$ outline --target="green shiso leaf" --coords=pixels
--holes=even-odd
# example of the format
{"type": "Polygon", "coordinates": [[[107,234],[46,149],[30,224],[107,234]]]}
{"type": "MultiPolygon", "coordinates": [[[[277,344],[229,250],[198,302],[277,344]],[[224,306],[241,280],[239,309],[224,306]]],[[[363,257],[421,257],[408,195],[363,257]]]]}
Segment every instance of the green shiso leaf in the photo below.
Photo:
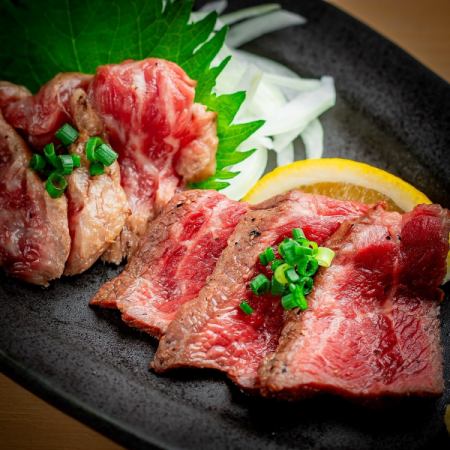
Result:
{"type": "Polygon", "coordinates": [[[254,150],[239,152],[235,149],[262,125],[264,121],[256,121],[243,124],[230,125],[245,98],[245,92],[217,96],[212,92],[217,78],[228,62],[228,57],[216,67],[211,67],[212,62],[224,43],[227,31],[226,26],[213,34],[217,13],[211,13],[197,23],[189,23],[194,0],[169,0],[164,8],[162,0],[49,0],[41,1],[25,0],[18,2],[0,0],[0,79],[22,84],[35,91],[58,73],[74,71],[93,73],[99,65],[122,62],[127,59],[139,60],[148,57],[164,58],[180,65],[192,79],[197,80],[196,100],[218,114],[218,129],[219,145],[217,153],[217,173],[210,178],[192,186],[220,190],[230,185],[223,180],[232,178],[238,174],[226,168],[243,160],[252,154],[254,150]]]}

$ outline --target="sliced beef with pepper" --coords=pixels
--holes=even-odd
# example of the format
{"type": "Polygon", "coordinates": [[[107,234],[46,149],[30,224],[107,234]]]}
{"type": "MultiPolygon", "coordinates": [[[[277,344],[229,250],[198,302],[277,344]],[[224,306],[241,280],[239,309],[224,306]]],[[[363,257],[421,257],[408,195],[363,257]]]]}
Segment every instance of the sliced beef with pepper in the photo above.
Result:
{"type": "Polygon", "coordinates": [[[275,245],[291,234],[293,228],[302,228],[307,238],[321,244],[334,232],[344,220],[357,217],[366,212],[369,206],[293,191],[260,204],[244,215],[229,240],[229,244],[220,257],[214,271],[196,299],[182,306],[162,338],[152,367],[159,373],[177,367],[201,367],[218,369],[224,372],[236,383],[243,388],[254,389],[258,386],[257,373],[263,357],[276,349],[283,322],[284,313],[279,298],[269,296],[253,297],[249,291],[249,283],[261,269],[258,260],[258,255],[269,246],[275,245]],[[245,298],[255,311],[249,315],[245,314],[238,306],[245,298]]]}

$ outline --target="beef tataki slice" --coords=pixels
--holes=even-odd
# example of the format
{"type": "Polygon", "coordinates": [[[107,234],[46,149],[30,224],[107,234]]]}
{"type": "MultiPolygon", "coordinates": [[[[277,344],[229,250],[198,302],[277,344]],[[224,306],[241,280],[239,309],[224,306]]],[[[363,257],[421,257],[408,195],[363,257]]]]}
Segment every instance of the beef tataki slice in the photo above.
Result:
{"type": "Polygon", "coordinates": [[[11,276],[19,278],[30,283],[46,286],[52,280],[58,278],[62,275],[65,263],[69,253],[70,245],[70,238],[67,217],[67,202],[65,196],[53,200],[45,190],[45,184],[36,173],[29,168],[31,153],[26,144],[11,126],[7,124],[0,111],[0,266],[11,276]]]}
{"type": "Polygon", "coordinates": [[[216,112],[207,111],[205,106],[194,103],[196,83],[175,63],[155,58],[148,58],[141,61],[127,60],[120,64],[112,64],[98,67],[89,89],[89,98],[105,124],[105,131],[112,146],[119,155],[119,162],[121,169],[121,182],[129,202],[131,213],[120,236],[103,256],[104,261],[118,263],[124,258],[130,257],[137,247],[140,237],[145,235],[148,223],[160,212],[162,207],[188,182],[203,180],[214,173],[218,140],[216,128],[216,112]]]}
{"type": "Polygon", "coordinates": [[[216,191],[190,190],[176,195],[157,218],[151,223],[136,253],[131,259],[124,271],[116,278],[105,284],[91,302],[91,304],[107,307],[118,307],[122,314],[123,320],[130,325],[141,329],[157,337],[164,332],[180,306],[196,297],[215,267],[216,262],[240,218],[247,210],[247,204],[231,200],[216,191]]]}
{"type": "Polygon", "coordinates": [[[64,275],[71,275],[79,274],[90,268],[120,234],[126,222],[129,212],[128,202],[120,181],[120,170],[117,160],[107,167],[102,175],[91,176],[89,172],[90,163],[86,156],[85,146],[90,136],[101,136],[103,129],[101,120],[90,104],[85,91],[78,87],[73,92],[70,98],[71,121],[79,132],[79,138],[70,148],[70,153],[80,156],[81,165],[68,176],[68,187],[66,191],[69,208],[69,227],[72,240],[70,254],[66,264],[64,275]]]}
{"type": "Polygon", "coordinates": [[[161,340],[153,365],[157,372],[179,367],[215,368],[224,371],[240,388],[251,389],[257,388],[257,371],[262,359],[267,353],[275,350],[283,322],[283,313],[279,298],[264,297],[252,298],[249,293],[248,283],[259,271],[258,256],[265,248],[276,244],[291,233],[293,228],[301,226],[308,238],[321,243],[331,235],[345,219],[359,216],[367,211],[368,206],[293,191],[258,205],[244,216],[229,240],[229,244],[222,254],[212,275],[196,299],[182,306],[161,340]],[[255,312],[248,316],[238,308],[243,299],[248,299],[255,312]]]}
{"type": "Polygon", "coordinates": [[[440,344],[439,311],[440,285],[445,272],[449,226],[447,212],[437,206],[424,205],[403,216],[377,208],[355,223],[346,224],[325,244],[337,252],[331,268],[321,270],[316,278],[313,293],[308,297],[309,307],[304,313],[290,312],[276,352],[265,360],[260,371],[262,392],[267,395],[293,399],[319,392],[329,392],[351,397],[374,397],[400,395],[439,395],[443,390],[442,356],[440,344]]]}

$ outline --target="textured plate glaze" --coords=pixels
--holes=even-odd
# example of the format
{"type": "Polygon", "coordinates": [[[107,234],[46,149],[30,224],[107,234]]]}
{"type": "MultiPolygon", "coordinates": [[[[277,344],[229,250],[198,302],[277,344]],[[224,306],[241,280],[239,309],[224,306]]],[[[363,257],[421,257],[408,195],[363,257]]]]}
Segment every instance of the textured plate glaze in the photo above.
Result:
{"type": "MultiPolygon", "coordinates": [[[[328,397],[295,404],[245,397],[219,374],[207,371],[186,371],[158,377],[147,369],[156,347],[154,340],[122,324],[116,312],[93,310],[86,305],[98,286],[119,271],[98,264],[83,276],[60,280],[47,289],[31,287],[0,276],[0,364],[5,373],[58,407],[128,447],[266,449],[296,448],[313,449],[444,448],[448,443],[443,422],[444,405],[450,401],[450,309],[447,300],[442,307],[442,335],[446,361],[445,376],[447,383],[445,395],[439,400],[404,400],[389,404],[366,407],[328,397]]],[[[286,8],[303,14],[308,20],[307,25],[282,31],[263,38],[245,49],[285,63],[302,75],[318,77],[327,73],[335,77],[338,94],[337,106],[323,116],[326,139],[326,156],[340,156],[368,162],[399,175],[445,206],[450,207],[450,89],[448,84],[429,71],[404,52],[349,16],[322,1],[282,1],[286,8]]],[[[258,2],[231,2],[234,8],[258,2]]]]}

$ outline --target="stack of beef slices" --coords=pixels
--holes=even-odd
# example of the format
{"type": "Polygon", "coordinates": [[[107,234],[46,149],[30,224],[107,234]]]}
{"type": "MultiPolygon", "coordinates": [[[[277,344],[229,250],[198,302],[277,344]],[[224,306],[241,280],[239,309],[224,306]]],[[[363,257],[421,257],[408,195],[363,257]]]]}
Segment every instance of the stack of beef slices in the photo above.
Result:
{"type": "Polygon", "coordinates": [[[109,262],[119,263],[133,253],[148,224],[177,191],[183,189],[188,181],[198,181],[214,173],[217,144],[216,115],[194,101],[195,84],[179,66],[167,61],[151,58],[139,62],[129,61],[119,64],[99,67],[95,76],[73,73],[60,74],[46,84],[33,96],[26,88],[0,81],[0,212],[0,265],[8,274],[35,284],[44,285],[62,275],[74,275],[85,271],[100,257],[109,262]],[[68,186],[62,198],[51,198],[44,188],[44,181],[29,168],[32,152],[41,154],[45,145],[51,142],[58,144],[55,133],[66,122],[78,130],[79,138],[67,151],[80,157],[81,163],[67,178],[68,186]],[[118,153],[118,160],[106,168],[103,174],[90,176],[85,143],[93,136],[99,136],[118,153]]]}
{"type": "Polygon", "coordinates": [[[439,303],[443,296],[439,288],[445,276],[450,222],[448,211],[436,205],[421,205],[405,215],[386,211],[382,204],[371,206],[293,191],[255,206],[247,206],[227,199],[214,191],[186,191],[175,196],[149,228],[139,248],[120,276],[105,284],[91,301],[93,305],[119,309],[125,322],[159,338],[160,342],[152,367],[157,373],[180,367],[211,368],[222,371],[244,390],[286,398],[298,398],[321,392],[329,392],[351,397],[371,397],[409,395],[439,395],[443,388],[442,357],[439,334],[439,303]],[[249,282],[262,270],[258,255],[270,246],[274,247],[291,234],[293,228],[302,228],[307,238],[332,249],[336,255],[331,268],[321,268],[316,276],[312,293],[307,296],[309,307],[306,311],[282,309],[279,297],[268,294],[256,297],[249,288],[249,282]],[[243,298],[251,303],[254,312],[246,315],[239,306],[243,298]]]}

